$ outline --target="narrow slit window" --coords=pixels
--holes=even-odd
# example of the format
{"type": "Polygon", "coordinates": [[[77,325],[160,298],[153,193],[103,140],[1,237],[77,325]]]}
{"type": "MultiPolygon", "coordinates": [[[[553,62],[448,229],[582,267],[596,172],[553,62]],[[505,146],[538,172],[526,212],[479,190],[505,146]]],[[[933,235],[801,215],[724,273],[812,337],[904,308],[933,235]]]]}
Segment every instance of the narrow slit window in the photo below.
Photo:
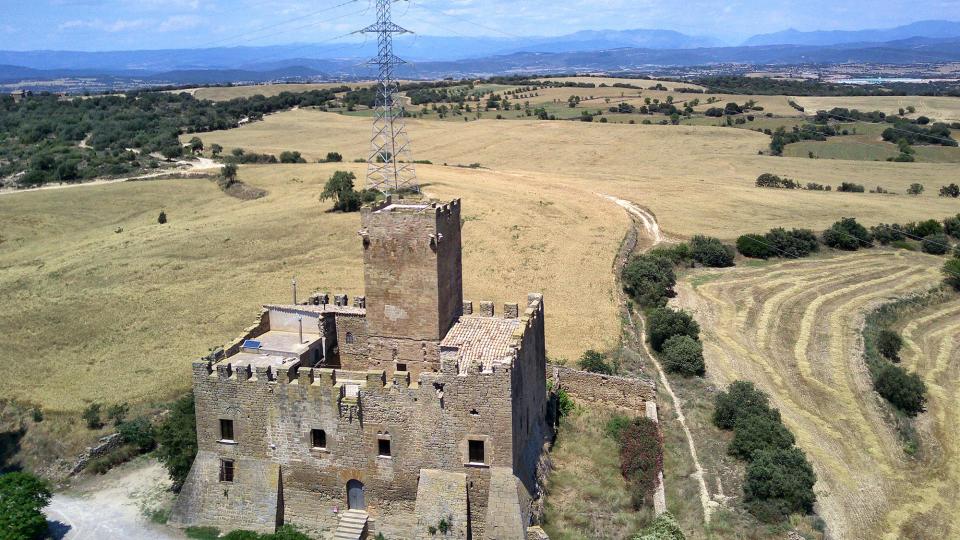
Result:
{"type": "Polygon", "coordinates": [[[350,332],[347,332],[345,336],[346,343],[349,344],[353,344],[355,341],[354,335],[350,332]]]}
{"type": "Polygon", "coordinates": [[[318,449],[325,449],[327,445],[326,436],[325,431],[321,429],[313,429],[311,432],[311,443],[313,448],[318,449]]]}
{"type": "Polygon", "coordinates": [[[234,482],[234,460],[221,460],[220,473],[220,478],[219,478],[221,482],[234,482]]]}
{"type": "Polygon", "coordinates": [[[392,457],[391,448],[391,440],[382,438],[378,440],[378,455],[381,457],[392,457]]]}
{"type": "Polygon", "coordinates": [[[226,441],[234,441],[234,430],[233,421],[228,419],[220,419],[220,439],[226,441]]]}
{"type": "Polygon", "coordinates": [[[468,445],[468,457],[469,463],[481,464],[485,464],[485,445],[483,440],[469,440],[468,445]]]}

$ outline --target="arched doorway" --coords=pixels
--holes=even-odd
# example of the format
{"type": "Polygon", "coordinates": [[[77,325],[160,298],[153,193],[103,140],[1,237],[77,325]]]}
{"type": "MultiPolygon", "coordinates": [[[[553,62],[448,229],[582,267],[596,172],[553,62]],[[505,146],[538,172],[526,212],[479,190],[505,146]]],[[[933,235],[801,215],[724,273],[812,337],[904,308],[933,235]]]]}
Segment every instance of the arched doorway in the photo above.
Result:
{"type": "Polygon", "coordinates": [[[364,496],[364,487],[362,482],[354,479],[347,482],[348,508],[352,510],[365,510],[366,508],[364,496]]]}

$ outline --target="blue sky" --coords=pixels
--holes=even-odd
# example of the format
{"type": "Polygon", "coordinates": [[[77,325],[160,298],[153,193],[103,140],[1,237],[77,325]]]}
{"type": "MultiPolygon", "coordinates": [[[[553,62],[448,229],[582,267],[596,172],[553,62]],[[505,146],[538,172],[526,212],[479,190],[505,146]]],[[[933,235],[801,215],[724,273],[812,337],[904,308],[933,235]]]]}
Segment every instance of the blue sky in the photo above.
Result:
{"type": "MultiPolygon", "coordinates": [[[[960,0],[816,0],[772,2],[768,0],[592,0],[419,0],[395,4],[395,21],[419,33],[431,35],[487,35],[492,37],[518,35],[557,35],[587,29],[665,28],[692,34],[715,36],[733,44],[753,34],[796,28],[802,30],[884,28],[927,19],[960,20],[960,0]]],[[[275,44],[324,41],[367,24],[374,15],[368,0],[358,0],[330,9],[348,0],[0,0],[0,49],[114,50],[275,44]]]]}

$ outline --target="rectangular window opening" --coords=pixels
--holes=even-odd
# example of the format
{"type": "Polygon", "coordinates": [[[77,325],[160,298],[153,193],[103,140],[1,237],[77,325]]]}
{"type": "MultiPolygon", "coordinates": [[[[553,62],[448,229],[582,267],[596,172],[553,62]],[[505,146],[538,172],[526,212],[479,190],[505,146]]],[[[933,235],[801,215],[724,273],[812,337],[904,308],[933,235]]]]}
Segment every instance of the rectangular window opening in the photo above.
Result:
{"type": "Polygon", "coordinates": [[[470,463],[485,464],[485,454],[484,441],[480,440],[468,440],[468,459],[470,463]]]}
{"type": "Polygon", "coordinates": [[[311,432],[311,443],[313,448],[321,449],[325,449],[327,445],[325,431],[321,429],[313,429],[311,432]]]}
{"type": "Polygon", "coordinates": [[[381,457],[391,457],[391,443],[390,439],[378,439],[378,455],[381,457]]]}
{"type": "Polygon", "coordinates": [[[234,436],[233,421],[228,419],[220,419],[220,439],[226,441],[234,441],[234,436]]]}
{"type": "Polygon", "coordinates": [[[234,482],[234,460],[227,460],[223,459],[225,460],[221,460],[220,467],[220,476],[219,480],[222,482],[234,482]]]}
{"type": "Polygon", "coordinates": [[[396,369],[398,371],[407,371],[407,365],[404,363],[398,363],[396,369]]]}

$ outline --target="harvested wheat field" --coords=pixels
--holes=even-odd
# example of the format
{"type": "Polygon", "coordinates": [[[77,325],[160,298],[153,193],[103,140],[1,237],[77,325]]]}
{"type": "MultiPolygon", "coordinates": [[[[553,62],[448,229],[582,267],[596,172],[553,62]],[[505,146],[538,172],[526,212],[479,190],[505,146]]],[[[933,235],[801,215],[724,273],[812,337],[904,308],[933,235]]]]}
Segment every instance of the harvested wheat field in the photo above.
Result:
{"type": "Polygon", "coordinates": [[[960,467],[957,462],[960,440],[954,431],[957,418],[957,384],[955,335],[960,322],[960,303],[955,302],[933,309],[903,330],[910,341],[908,367],[916,367],[932,387],[930,410],[921,416],[932,436],[922,445],[942,449],[942,455],[927,461],[908,458],[885,413],[887,406],[874,392],[861,355],[861,328],[866,312],[892,299],[927,290],[940,284],[942,258],[910,252],[874,249],[848,254],[705,273],[682,284],[679,303],[692,310],[701,325],[709,378],[723,386],[736,379],[751,380],[768,393],[817,471],[818,510],[835,538],[946,538],[960,535],[960,515],[954,511],[960,484],[960,467]]]}
{"type": "Polygon", "coordinates": [[[842,97],[799,97],[793,98],[797,103],[805,108],[807,113],[812,113],[818,110],[827,110],[837,107],[867,111],[873,111],[878,110],[888,114],[897,114],[900,108],[915,107],[917,112],[907,116],[911,118],[916,118],[922,115],[938,121],[953,122],[960,121],[960,99],[953,97],[923,96],[858,97],[850,96],[842,97]]]}
{"type": "MultiPolygon", "coordinates": [[[[263,200],[243,201],[225,195],[209,180],[163,180],[13,194],[0,198],[0,227],[4,238],[0,254],[0,295],[6,300],[0,323],[6,332],[7,375],[0,384],[0,396],[38,405],[49,411],[79,411],[87,402],[144,402],[178,395],[190,386],[190,361],[232,338],[253,320],[261,303],[289,301],[291,277],[297,276],[300,289],[362,294],[361,245],[357,236],[360,215],[327,213],[330,203],[316,200],[325,181],[337,167],[363,174],[363,164],[318,164],[242,167],[240,179],[270,192],[263,200]],[[163,226],[156,222],[162,208],[170,220],[163,226]]],[[[548,313],[547,340],[550,356],[577,358],[585,348],[607,349],[616,345],[619,333],[614,279],[610,268],[629,221],[618,206],[576,186],[551,184],[546,177],[422,166],[419,174],[428,194],[442,199],[463,198],[464,286],[467,299],[519,302],[531,291],[544,291],[548,313]]]]}
{"type": "MultiPolygon", "coordinates": [[[[729,240],[748,232],[764,231],[773,226],[826,228],[842,216],[854,216],[867,224],[899,222],[946,217],[958,213],[956,200],[937,197],[937,189],[955,175],[956,165],[937,163],[901,163],[783,158],[757,155],[769,145],[770,137],[743,129],[691,126],[634,125],[532,120],[451,122],[408,120],[415,159],[429,159],[436,165],[479,164],[493,174],[535,176],[546,182],[568,184],[586,191],[607,193],[642,204],[656,215],[664,231],[673,237],[705,233],[729,240]],[[766,171],[801,181],[837,185],[846,181],[903,193],[913,181],[926,185],[926,192],[920,197],[765,189],[754,187],[755,178],[766,171]]],[[[302,109],[268,116],[265,120],[236,129],[199,134],[205,143],[219,143],[226,149],[242,147],[250,151],[278,153],[284,150],[297,150],[313,161],[333,150],[342,153],[346,161],[366,156],[370,125],[368,119],[302,109]]]]}

